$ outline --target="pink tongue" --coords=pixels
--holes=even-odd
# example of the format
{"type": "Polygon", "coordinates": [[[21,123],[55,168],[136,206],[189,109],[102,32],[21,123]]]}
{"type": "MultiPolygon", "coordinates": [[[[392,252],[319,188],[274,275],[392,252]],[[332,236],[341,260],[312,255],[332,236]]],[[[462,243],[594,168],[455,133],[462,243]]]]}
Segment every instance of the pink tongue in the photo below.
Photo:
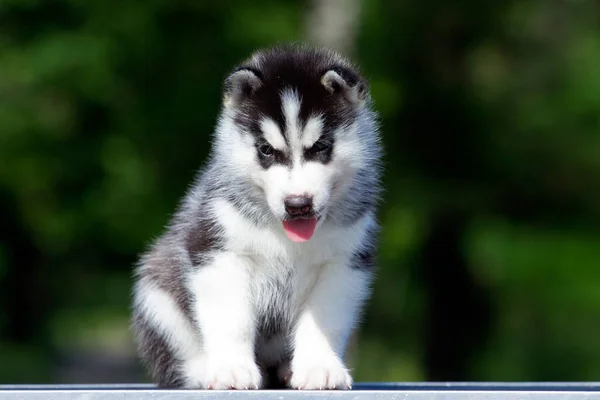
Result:
{"type": "Polygon", "coordinates": [[[310,239],[314,232],[317,222],[317,218],[312,218],[310,219],[299,219],[295,220],[283,221],[283,226],[286,233],[289,239],[295,242],[304,242],[310,239]]]}

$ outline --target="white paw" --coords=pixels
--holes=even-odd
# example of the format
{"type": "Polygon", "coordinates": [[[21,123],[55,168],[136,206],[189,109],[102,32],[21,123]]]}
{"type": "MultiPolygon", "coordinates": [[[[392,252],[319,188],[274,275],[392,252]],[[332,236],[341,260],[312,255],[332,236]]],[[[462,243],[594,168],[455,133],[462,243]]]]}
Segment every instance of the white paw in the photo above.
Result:
{"type": "Polygon", "coordinates": [[[317,358],[313,359],[295,360],[292,362],[291,373],[291,377],[288,384],[294,389],[307,390],[316,390],[333,389],[344,390],[351,389],[352,385],[352,380],[351,376],[343,363],[333,356],[320,360],[317,358]]]}
{"type": "Polygon", "coordinates": [[[184,372],[187,378],[187,387],[192,388],[220,390],[235,389],[256,389],[260,388],[262,379],[260,371],[253,359],[242,358],[234,360],[219,359],[219,357],[199,357],[187,362],[184,366],[184,372]]]}

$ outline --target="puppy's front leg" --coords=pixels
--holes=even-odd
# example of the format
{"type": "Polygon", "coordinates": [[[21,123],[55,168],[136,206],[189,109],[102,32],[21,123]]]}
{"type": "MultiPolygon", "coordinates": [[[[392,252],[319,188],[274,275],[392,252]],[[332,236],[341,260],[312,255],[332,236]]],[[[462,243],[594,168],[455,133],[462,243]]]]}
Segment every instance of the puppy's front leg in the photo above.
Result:
{"type": "Polygon", "coordinates": [[[348,339],[357,322],[359,312],[370,291],[371,274],[366,270],[354,269],[346,265],[333,264],[325,266],[300,318],[293,338],[294,350],[290,368],[291,372],[290,387],[298,389],[349,389],[352,385],[352,378],[343,361],[344,353],[348,339]]]}
{"type": "Polygon", "coordinates": [[[193,295],[193,313],[202,337],[202,353],[190,358],[184,365],[184,373],[187,379],[188,387],[196,387],[210,389],[258,389],[261,385],[261,375],[254,358],[255,326],[250,290],[250,274],[247,262],[239,256],[229,253],[222,253],[215,256],[210,264],[200,267],[190,275],[189,284],[190,290],[193,295]]]}

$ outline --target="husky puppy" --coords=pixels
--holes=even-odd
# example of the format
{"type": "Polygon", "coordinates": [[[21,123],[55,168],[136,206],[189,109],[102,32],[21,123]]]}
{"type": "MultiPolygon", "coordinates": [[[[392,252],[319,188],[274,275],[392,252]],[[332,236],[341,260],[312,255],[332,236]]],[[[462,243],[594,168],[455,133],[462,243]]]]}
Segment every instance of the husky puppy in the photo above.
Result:
{"type": "Polygon", "coordinates": [[[350,389],[353,381],[343,359],[349,336],[357,326],[363,307],[371,292],[378,228],[376,213],[380,190],[381,152],[376,115],[371,106],[367,81],[349,61],[329,50],[304,46],[282,46],[256,52],[225,79],[223,101],[207,163],[200,171],[167,228],[140,259],[135,276],[132,325],[141,359],[158,387],[200,389],[248,389],[284,387],[298,389],[350,389]]]}

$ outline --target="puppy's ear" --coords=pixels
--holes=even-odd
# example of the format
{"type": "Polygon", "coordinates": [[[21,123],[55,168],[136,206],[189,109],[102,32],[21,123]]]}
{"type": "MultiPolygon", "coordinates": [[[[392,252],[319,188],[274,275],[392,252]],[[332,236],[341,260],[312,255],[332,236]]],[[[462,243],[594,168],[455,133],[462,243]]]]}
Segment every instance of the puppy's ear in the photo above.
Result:
{"type": "Polygon", "coordinates": [[[362,106],[369,96],[368,87],[366,81],[357,73],[348,68],[342,67],[335,67],[326,71],[321,78],[321,82],[327,91],[333,94],[340,94],[349,102],[355,106],[362,106]]]}
{"type": "Polygon", "coordinates": [[[242,68],[237,70],[227,77],[224,84],[224,105],[228,107],[234,107],[238,105],[246,98],[252,95],[262,84],[262,82],[257,71],[247,68],[242,68]]]}

